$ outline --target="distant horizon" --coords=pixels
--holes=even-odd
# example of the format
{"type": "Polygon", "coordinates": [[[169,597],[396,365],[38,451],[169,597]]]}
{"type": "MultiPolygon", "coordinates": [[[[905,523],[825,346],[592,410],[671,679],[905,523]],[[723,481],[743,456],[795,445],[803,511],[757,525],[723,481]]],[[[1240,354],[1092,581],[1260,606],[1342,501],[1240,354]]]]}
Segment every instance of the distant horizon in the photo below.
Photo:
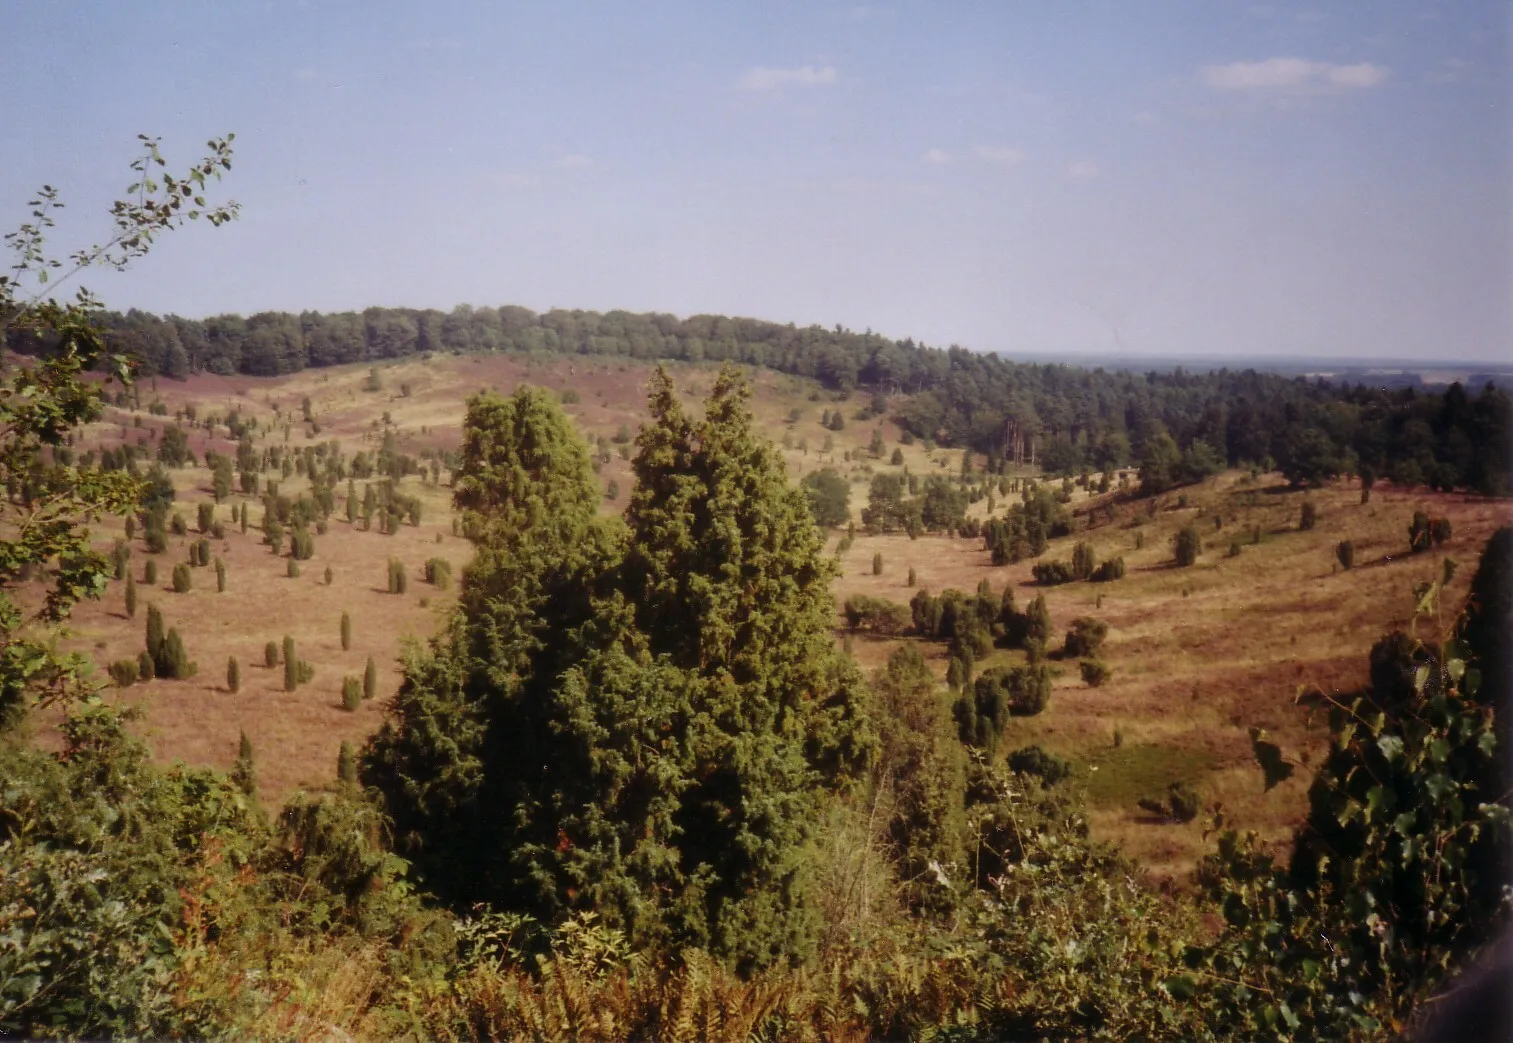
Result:
{"type": "Polygon", "coordinates": [[[225,315],[237,315],[245,319],[258,314],[361,314],[370,308],[436,312],[444,315],[462,306],[470,309],[518,307],[541,316],[555,311],[606,314],[617,312],[635,315],[669,315],[681,322],[704,315],[759,322],[783,327],[833,329],[838,325],[851,334],[880,336],[895,342],[911,341],[919,347],[945,351],[958,348],[982,355],[997,355],[1007,361],[1061,362],[1092,369],[1115,362],[1178,363],[1190,361],[1212,364],[1213,368],[1262,369],[1274,366],[1367,370],[1379,369],[1390,372],[1464,369],[1484,373],[1513,374],[1513,354],[1500,360],[1453,356],[1431,360],[1389,356],[1258,353],[1249,361],[1234,358],[1219,351],[1137,351],[1111,352],[1104,348],[1034,349],[1008,349],[956,343],[940,344],[909,334],[898,335],[870,326],[852,326],[845,323],[805,322],[703,310],[683,313],[665,310],[621,307],[599,308],[557,305],[542,309],[515,302],[488,304],[464,301],[448,307],[419,306],[404,304],[370,304],[359,307],[290,309],[262,308],[255,311],[220,311],[197,315],[109,305],[104,310],[121,314],[136,310],[166,318],[170,316],[201,322],[225,315]]]}

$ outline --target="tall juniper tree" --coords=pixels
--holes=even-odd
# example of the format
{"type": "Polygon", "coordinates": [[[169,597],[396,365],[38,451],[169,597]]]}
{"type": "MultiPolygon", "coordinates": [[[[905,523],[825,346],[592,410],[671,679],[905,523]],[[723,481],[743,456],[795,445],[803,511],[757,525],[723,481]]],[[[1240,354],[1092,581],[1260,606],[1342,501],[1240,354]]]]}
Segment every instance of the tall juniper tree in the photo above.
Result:
{"type": "Polygon", "coordinates": [[[653,422],[638,439],[637,488],[624,522],[597,517],[598,490],[586,450],[552,395],[525,387],[507,400],[486,392],[470,401],[455,498],[477,552],[462,578],[458,610],[446,631],[405,663],[405,678],[384,726],[364,751],[362,777],[382,793],[401,848],[434,887],[456,902],[484,899],[549,920],[590,907],[643,944],[701,945],[749,966],[807,950],[815,932],[799,850],[817,823],[821,787],[860,764],[868,751],[858,677],[829,644],[831,570],[802,495],[789,488],[776,453],[752,435],[740,377],[726,371],[697,424],[684,415],[663,372],[652,386],[653,422]]]}

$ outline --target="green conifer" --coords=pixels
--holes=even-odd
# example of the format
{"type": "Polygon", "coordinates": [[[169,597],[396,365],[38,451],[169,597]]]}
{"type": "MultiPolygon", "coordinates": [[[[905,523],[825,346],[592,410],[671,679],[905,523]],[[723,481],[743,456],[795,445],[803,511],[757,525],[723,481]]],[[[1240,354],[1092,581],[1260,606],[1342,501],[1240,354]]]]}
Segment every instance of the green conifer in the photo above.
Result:
{"type": "Polygon", "coordinates": [[[587,451],[551,395],[524,387],[508,400],[486,393],[470,401],[455,500],[478,553],[463,582],[457,625],[425,652],[410,655],[389,719],[365,753],[363,779],[377,787],[401,837],[401,853],[418,861],[437,890],[455,899],[508,901],[514,909],[556,918],[573,908],[607,909],[637,938],[706,945],[746,966],[812,952],[817,925],[805,846],[818,827],[823,788],[865,764],[872,744],[861,717],[861,679],[830,642],[832,567],[801,492],[790,487],[777,452],[754,435],[742,380],[731,369],[721,373],[701,421],[686,418],[664,372],[653,378],[652,421],[638,438],[635,487],[624,524],[596,516],[599,495],[587,451]],[[658,735],[654,748],[635,736],[658,735]]]}
{"type": "Polygon", "coordinates": [[[230,779],[236,787],[249,797],[256,796],[257,784],[253,748],[249,738],[243,730],[240,736],[237,756],[230,774],[230,779]]]}
{"type": "Polygon", "coordinates": [[[352,634],[351,620],[349,614],[344,610],[341,615],[340,624],[340,634],[341,648],[345,651],[350,650],[352,634]]]}
{"type": "Polygon", "coordinates": [[[165,637],[165,630],[162,614],[155,604],[148,604],[145,633],[145,648],[150,657],[156,662],[159,658],[165,637]]]}

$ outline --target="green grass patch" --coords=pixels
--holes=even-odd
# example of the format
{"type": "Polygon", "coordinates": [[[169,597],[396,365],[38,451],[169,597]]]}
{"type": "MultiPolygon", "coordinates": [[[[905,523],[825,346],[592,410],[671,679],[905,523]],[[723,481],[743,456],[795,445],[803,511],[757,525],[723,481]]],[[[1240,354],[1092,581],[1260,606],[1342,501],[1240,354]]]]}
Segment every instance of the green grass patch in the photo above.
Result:
{"type": "Polygon", "coordinates": [[[1140,797],[1162,797],[1171,783],[1180,781],[1193,784],[1216,767],[1215,757],[1204,751],[1157,745],[1127,745],[1117,748],[1110,748],[1093,758],[1076,762],[1077,775],[1086,786],[1088,804],[1094,807],[1134,807],[1140,797]]]}

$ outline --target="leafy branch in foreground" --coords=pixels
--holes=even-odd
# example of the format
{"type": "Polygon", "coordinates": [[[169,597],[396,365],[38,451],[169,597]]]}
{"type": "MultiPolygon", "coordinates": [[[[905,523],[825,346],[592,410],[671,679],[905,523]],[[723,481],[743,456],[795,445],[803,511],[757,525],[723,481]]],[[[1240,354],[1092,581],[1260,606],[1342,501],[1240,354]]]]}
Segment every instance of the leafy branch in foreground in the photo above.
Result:
{"type": "Polygon", "coordinates": [[[126,513],[139,503],[143,482],[128,473],[62,463],[55,451],[76,430],[101,415],[103,383],[85,376],[92,369],[104,369],[105,381],[131,382],[132,360],[108,353],[94,321],[99,303],[83,288],[69,304],[47,296],[52,272],[63,271],[65,280],[94,264],[120,270],[146,254],[158,235],[203,217],[216,226],[237,215],[235,202],[212,208],[200,192],[231,165],[231,136],[209,142],[210,153],[181,177],[154,171],[166,165],[155,138],[140,137],[145,151],[131,166],[139,178],[110,209],[116,232],[107,242],[76,253],[66,262],[48,254],[47,235],[55,225],[53,212],[62,207],[57,190],[46,185],[31,202],[31,219],[3,238],[14,257],[9,274],[0,275],[0,349],[23,341],[39,359],[28,365],[0,362],[0,479],[7,495],[0,502],[0,728],[15,722],[28,705],[78,698],[93,690],[87,658],[58,650],[58,626],[80,599],[100,597],[113,570],[104,556],[92,549],[88,520],[126,513]]]}

